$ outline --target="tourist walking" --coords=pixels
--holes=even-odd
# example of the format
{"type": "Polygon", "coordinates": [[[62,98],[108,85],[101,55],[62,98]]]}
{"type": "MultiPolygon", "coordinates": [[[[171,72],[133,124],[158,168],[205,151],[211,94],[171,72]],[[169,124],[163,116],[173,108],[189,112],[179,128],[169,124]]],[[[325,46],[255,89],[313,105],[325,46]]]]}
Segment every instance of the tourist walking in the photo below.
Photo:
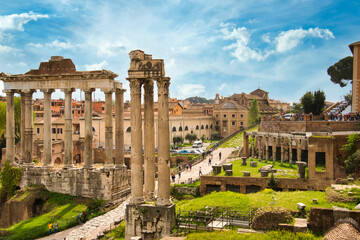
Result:
{"type": "Polygon", "coordinates": [[[221,161],[221,155],[222,155],[220,150],[219,155],[219,161],[221,161]]]}
{"type": "Polygon", "coordinates": [[[211,162],[212,160],[210,156],[208,160],[208,165],[211,165],[211,162]]]}
{"type": "Polygon", "coordinates": [[[202,175],[201,167],[199,167],[199,176],[202,175]]]}
{"type": "Polygon", "coordinates": [[[82,210],[82,215],[81,215],[83,219],[82,223],[83,222],[84,224],[87,220],[86,217],[87,217],[86,213],[83,211],[82,210]]]}
{"type": "Polygon", "coordinates": [[[50,223],[48,223],[49,235],[51,235],[53,226],[52,227],[52,223],[48,222],[50,223]]]}
{"type": "Polygon", "coordinates": [[[189,165],[190,170],[191,172],[192,166],[191,162],[189,165]]]}
{"type": "Polygon", "coordinates": [[[58,224],[56,220],[55,223],[53,225],[54,230],[53,233],[57,233],[58,229],[58,224]]]}
{"type": "Polygon", "coordinates": [[[172,178],[172,182],[175,182],[175,175],[176,174],[172,173],[171,178],[172,178]]]}
{"type": "Polygon", "coordinates": [[[81,210],[78,215],[78,223],[81,224],[82,223],[81,220],[81,214],[82,216],[81,210]]]}
{"type": "Polygon", "coordinates": [[[181,171],[180,169],[178,173],[179,179],[181,178],[181,171]]]}

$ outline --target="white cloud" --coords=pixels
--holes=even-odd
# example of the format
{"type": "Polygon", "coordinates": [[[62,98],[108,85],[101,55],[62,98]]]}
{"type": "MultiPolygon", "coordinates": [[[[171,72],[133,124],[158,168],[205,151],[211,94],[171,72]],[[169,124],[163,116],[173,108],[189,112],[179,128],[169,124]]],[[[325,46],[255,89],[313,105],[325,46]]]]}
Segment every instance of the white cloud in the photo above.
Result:
{"type": "Polygon", "coordinates": [[[270,37],[270,33],[265,33],[267,34],[262,35],[261,39],[265,42],[267,43],[271,43],[270,37]]]}
{"type": "Polygon", "coordinates": [[[8,46],[5,46],[0,44],[0,53],[5,53],[13,51],[14,49],[8,46]]]}
{"type": "Polygon", "coordinates": [[[226,83],[222,83],[218,90],[220,91],[225,90],[223,89],[227,87],[227,84],[226,83]]]}
{"type": "Polygon", "coordinates": [[[179,88],[179,93],[183,96],[191,96],[198,95],[204,92],[205,91],[205,87],[203,85],[199,84],[185,84],[180,87],[179,88]]]}
{"type": "Polygon", "coordinates": [[[67,42],[61,42],[57,40],[55,40],[51,43],[47,43],[46,46],[51,47],[53,47],[63,49],[74,49],[74,47],[71,43],[67,42]]]}
{"type": "Polygon", "coordinates": [[[263,53],[259,50],[255,50],[248,47],[249,42],[251,34],[248,31],[245,27],[240,27],[242,28],[235,28],[231,30],[230,32],[228,28],[222,28],[221,31],[225,40],[236,40],[236,42],[224,47],[225,50],[231,50],[233,51],[229,53],[234,57],[236,58],[241,62],[245,62],[248,60],[253,59],[259,61],[266,59],[272,52],[267,51],[263,53]]]}
{"type": "Polygon", "coordinates": [[[126,49],[123,43],[119,42],[111,42],[105,41],[107,42],[102,42],[98,44],[98,54],[102,56],[104,55],[107,56],[115,56],[119,54],[121,52],[122,54],[125,49],[126,49]]]}
{"type": "Polygon", "coordinates": [[[42,18],[46,18],[50,17],[46,14],[36,14],[32,12],[27,13],[15,14],[0,16],[0,30],[4,31],[5,30],[15,30],[22,31],[24,30],[23,25],[27,23],[32,20],[36,21],[42,18]]]}
{"type": "Polygon", "coordinates": [[[310,28],[307,30],[305,30],[301,28],[297,29],[293,29],[286,31],[281,32],[275,39],[276,47],[276,51],[279,52],[284,52],[289,50],[299,45],[302,39],[306,38],[307,37],[319,38],[323,38],[327,40],[335,37],[334,36],[333,34],[330,30],[326,29],[320,29],[317,27],[315,28],[310,28]]]}
{"type": "Polygon", "coordinates": [[[86,71],[97,70],[103,69],[104,67],[108,65],[108,64],[105,60],[99,63],[95,63],[90,65],[86,65],[84,66],[86,69],[86,71]]]}

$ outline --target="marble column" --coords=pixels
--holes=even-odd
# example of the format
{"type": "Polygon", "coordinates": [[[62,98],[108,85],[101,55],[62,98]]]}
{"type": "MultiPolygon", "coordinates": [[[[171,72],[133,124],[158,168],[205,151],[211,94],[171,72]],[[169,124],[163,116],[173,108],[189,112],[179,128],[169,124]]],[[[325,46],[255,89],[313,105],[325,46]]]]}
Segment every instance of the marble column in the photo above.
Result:
{"type": "Polygon", "coordinates": [[[12,90],[3,90],[6,94],[6,160],[10,160],[9,161],[12,166],[15,162],[15,129],[14,108],[14,91],[12,90]]]}
{"type": "Polygon", "coordinates": [[[145,200],[149,201],[154,199],[155,195],[154,196],[155,188],[155,148],[154,125],[154,110],[153,85],[153,80],[149,79],[144,82],[144,142],[147,144],[144,144],[144,175],[145,179],[144,194],[145,200]]]}
{"type": "Polygon", "coordinates": [[[72,94],[75,90],[71,88],[67,89],[62,90],[65,94],[65,118],[64,147],[65,153],[64,157],[64,161],[63,168],[72,168],[73,166],[73,142],[72,135],[73,137],[72,110],[72,94]]]}
{"type": "Polygon", "coordinates": [[[131,193],[130,204],[140,204],[144,202],[143,191],[143,167],[142,144],[142,125],[141,102],[141,93],[142,79],[128,79],[130,83],[131,105],[131,193]]]}
{"type": "Polygon", "coordinates": [[[255,157],[255,150],[254,145],[255,137],[252,133],[251,138],[251,158],[254,159],[255,157]]]}
{"type": "Polygon", "coordinates": [[[243,136],[243,143],[244,155],[247,159],[249,156],[249,137],[246,131],[244,131],[243,136]]]}
{"type": "Polygon", "coordinates": [[[116,148],[115,155],[115,166],[118,167],[124,166],[124,98],[123,93],[127,90],[123,89],[116,89],[115,94],[115,150],[116,148]]]}
{"type": "MultiPolygon", "coordinates": [[[[50,89],[43,89],[45,90],[41,90],[44,94],[44,139],[43,160],[43,167],[48,167],[52,165],[51,158],[52,160],[52,126],[51,99],[51,95],[54,90],[50,89]]],[[[66,145],[66,140],[65,143],[66,145]]]]}
{"type": "Polygon", "coordinates": [[[297,161],[300,162],[301,160],[301,139],[297,139],[297,161]]]}
{"type": "Polygon", "coordinates": [[[84,89],[85,95],[85,133],[84,154],[84,163],[83,167],[86,168],[92,168],[93,162],[93,149],[92,147],[93,143],[93,139],[92,112],[92,93],[95,89],[86,89],[85,91],[84,89]]]}
{"type": "Polygon", "coordinates": [[[282,136],[280,139],[281,154],[281,158],[280,161],[281,159],[281,164],[285,163],[284,162],[284,139],[282,136]]]}
{"type": "Polygon", "coordinates": [[[33,152],[32,148],[33,144],[33,105],[32,98],[33,90],[28,90],[23,92],[25,92],[25,147],[25,157],[25,163],[28,164],[32,164],[33,162],[33,152]]]}
{"type": "Polygon", "coordinates": [[[292,143],[293,139],[291,137],[289,140],[289,164],[293,164],[292,149],[292,143]]]}
{"type": "Polygon", "coordinates": [[[258,139],[257,143],[258,145],[258,158],[261,162],[262,158],[262,136],[258,136],[257,139],[258,139]]]}
{"type": "Polygon", "coordinates": [[[20,137],[21,143],[20,141],[21,151],[21,157],[20,164],[26,163],[25,162],[25,141],[26,143],[25,138],[26,138],[25,135],[25,94],[24,92],[20,92],[21,98],[21,103],[20,101],[21,107],[21,114],[20,131],[20,137]]]}
{"type": "Polygon", "coordinates": [[[276,152],[277,149],[276,136],[273,137],[272,148],[272,154],[274,164],[276,160],[276,154],[277,150],[276,152]]]}
{"type": "Polygon", "coordinates": [[[265,160],[268,161],[269,159],[269,136],[266,136],[265,139],[265,160]]]}
{"type": "Polygon", "coordinates": [[[108,168],[112,168],[114,167],[113,154],[113,118],[112,103],[112,99],[113,91],[111,90],[106,90],[104,91],[105,95],[105,152],[104,167],[108,168]]]}
{"type": "Polygon", "coordinates": [[[171,205],[170,194],[170,146],[169,123],[169,92],[170,78],[163,77],[157,80],[158,92],[158,192],[157,205],[171,205]]]}

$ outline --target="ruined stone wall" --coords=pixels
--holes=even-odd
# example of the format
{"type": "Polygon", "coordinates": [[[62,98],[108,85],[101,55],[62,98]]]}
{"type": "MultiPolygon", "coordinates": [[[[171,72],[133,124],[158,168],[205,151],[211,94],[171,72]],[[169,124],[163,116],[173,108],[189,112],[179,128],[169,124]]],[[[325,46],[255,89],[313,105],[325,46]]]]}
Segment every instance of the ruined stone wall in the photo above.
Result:
{"type": "MultiPolygon", "coordinates": [[[[201,176],[200,195],[202,196],[206,195],[207,191],[207,185],[213,185],[220,186],[220,191],[226,191],[227,185],[238,186],[240,187],[240,193],[246,193],[246,188],[252,186],[258,186],[260,191],[268,187],[269,177],[240,177],[206,176],[201,176]]],[[[299,179],[281,178],[275,178],[280,181],[278,183],[278,188],[284,191],[293,190],[323,190],[333,182],[326,180],[299,179]]]]}
{"type": "Polygon", "coordinates": [[[35,167],[23,167],[23,174],[21,180],[21,189],[32,184],[39,185],[44,185],[45,188],[50,191],[76,196],[80,196],[92,198],[100,198],[109,201],[115,201],[119,199],[124,195],[129,192],[129,176],[126,167],[106,169],[95,169],[77,168],[63,169],[56,171],[47,168],[35,167]]]}

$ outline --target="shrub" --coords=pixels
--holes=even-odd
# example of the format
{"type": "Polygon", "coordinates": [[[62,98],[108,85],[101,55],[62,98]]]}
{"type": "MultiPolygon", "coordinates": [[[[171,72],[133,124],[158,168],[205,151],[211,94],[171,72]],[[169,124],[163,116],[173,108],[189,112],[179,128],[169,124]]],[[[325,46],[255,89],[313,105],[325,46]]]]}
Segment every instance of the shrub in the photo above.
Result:
{"type": "Polygon", "coordinates": [[[271,175],[271,176],[269,180],[268,185],[271,189],[276,190],[278,185],[278,180],[276,180],[272,172],[271,175]]]}
{"type": "Polygon", "coordinates": [[[7,160],[6,159],[3,169],[0,174],[1,192],[1,200],[4,202],[9,198],[13,196],[15,193],[19,185],[21,177],[21,169],[16,167],[11,166],[9,161],[7,160]]]}

